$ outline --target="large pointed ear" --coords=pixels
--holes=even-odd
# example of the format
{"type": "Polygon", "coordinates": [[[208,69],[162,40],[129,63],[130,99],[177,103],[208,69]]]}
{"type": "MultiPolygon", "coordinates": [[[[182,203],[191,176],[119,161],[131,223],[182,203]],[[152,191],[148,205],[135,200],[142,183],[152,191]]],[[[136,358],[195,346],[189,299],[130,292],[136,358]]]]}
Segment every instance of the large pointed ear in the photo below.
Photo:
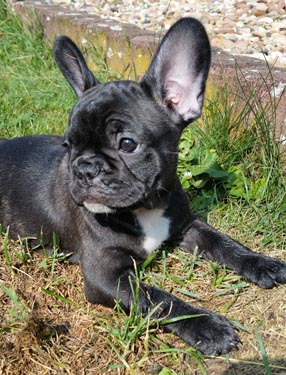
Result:
{"type": "Polygon", "coordinates": [[[211,53],[209,40],[204,27],[198,20],[191,18],[183,18],[172,26],[163,39],[154,57],[148,70],[142,79],[141,84],[145,89],[149,90],[157,102],[169,109],[176,122],[185,125],[193,121],[200,116],[204,99],[205,87],[210,65],[210,57],[211,53]]]}
{"type": "Polygon", "coordinates": [[[78,97],[80,97],[84,92],[90,88],[95,86],[99,83],[91,71],[90,71],[82,54],[76,45],[71,39],[63,35],[56,38],[54,49],[54,56],[57,64],[59,68],[71,86],[78,97]]]}

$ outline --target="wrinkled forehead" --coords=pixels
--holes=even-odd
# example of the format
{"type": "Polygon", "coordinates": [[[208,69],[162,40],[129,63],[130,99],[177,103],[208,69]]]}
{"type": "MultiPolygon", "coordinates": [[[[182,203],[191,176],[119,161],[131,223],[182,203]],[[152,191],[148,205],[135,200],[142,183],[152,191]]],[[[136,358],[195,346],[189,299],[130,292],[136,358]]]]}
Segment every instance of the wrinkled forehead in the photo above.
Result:
{"type": "Polygon", "coordinates": [[[97,112],[98,113],[105,116],[113,112],[131,113],[142,106],[147,105],[150,107],[154,107],[152,100],[148,97],[139,84],[133,81],[117,81],[100,84],[86,91],[79,99],[77,105],[77,110],[93,113],[97,112]]]}
{"type": "Polygon", "coordinates": [[[144,91],[138,83],[131,81],[117,81],[104,84],[100,84],[95,87],[88,90],[80,97],[72,112],[70,121],[71,127],[76,126],[80,123],[84,126],[92,123],[95,127],[105,125],[117,123],[118,127],[123,126],[125,131],[128,128],[133,129],[142,127],[146,130],[147,128],[155,132],[159,131],[161,126],[163,126],[170,122],[168,114],[144,91]]]}

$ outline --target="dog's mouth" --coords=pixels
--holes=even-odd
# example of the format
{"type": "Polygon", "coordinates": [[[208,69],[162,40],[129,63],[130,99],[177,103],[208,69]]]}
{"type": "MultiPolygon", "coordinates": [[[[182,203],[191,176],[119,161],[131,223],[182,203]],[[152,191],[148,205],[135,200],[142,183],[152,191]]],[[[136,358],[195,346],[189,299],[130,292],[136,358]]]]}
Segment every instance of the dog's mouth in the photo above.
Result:
{"type": "Polygon", "coordinates": [[[110,201],[105,197],[102,199],[96,199],[88,198],[84,200],[81,205],[85,207],[89,211],[93,213],[106,213],[104,214],[114,213],[117,211],[132,211],[136,209],[143,208],[150,209],[159,208],[164,209],[167,207],[169,198],[169,192],[165,190],[159,190],[143,194],[139,197],[130,201],[124,200],[119,196],[116,196],[119,198],[115,201],[110,201]]]}
{"type": "Polygon", "coordinates": [[[106,213],[104,214],[115,213],[117,209],[109,207],[104,204],[100,203],[96,203],[96,202],[91,200],[87,200],[83,202],[83,206],[89,211],[93,213],[106,213]]]}
{"type": "Polygon", "coordinates": [[[112,189],[109,187],[105,187],[95,186],[87,188],[79,187],[77,183],[72,183],[70,187],[70,191],[73,199],[77,205],[86,207],[84,208],[93,213],[113,213],[119,210],[126,210],[144,206],[144,202],[146,197],[146,190],[144,185],[129,186],[125,186],[125,188],[117,189],[112,189]]]}
{"type": "Polygon", "coordinates": [[[144,189],[138,191],[137,189],[131,189],[126,192],[115,192],[112,194],[100,194],[99,192],[78,190],[76,189],[71,189],[72,196],[77,205],[85,207],[89,211],[95,214],[106,213],[104,214],[114,213],[117,211],[121,211],[132,210],[140,208],[166,208],[169,194],[167,191],[150,191],[148,192],[144,189]]]}

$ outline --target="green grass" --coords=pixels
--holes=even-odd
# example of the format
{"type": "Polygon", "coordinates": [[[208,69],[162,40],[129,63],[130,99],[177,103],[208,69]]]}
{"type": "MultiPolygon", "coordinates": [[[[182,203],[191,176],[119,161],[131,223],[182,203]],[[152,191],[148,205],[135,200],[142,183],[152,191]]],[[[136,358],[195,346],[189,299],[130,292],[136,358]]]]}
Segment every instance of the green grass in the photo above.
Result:
{"type": "MultiPolygon", "coordinates": [[[[12,137],[37,133],[48,134],[63,134],[67,126],[69,113],[76,100],[74,93],[59,71],[54,60],[51,48],[45,42],[39,25],[36,32],[32,29],[24,31],[20,22],[11,15],[6,15],[4,0],[0,1],[0,78],[1,82],[0,89],[0,137],[12,137]]],[[[98,68],[98,80],[105,80],[110,76],[106,65],[103,61],[102,50],[94,49],[93,60],[98,68]]]]}
{"type": "Polygon", "coordinates": [[[41,32],[37,33],[30,31],[25,33],[20,23],[13,16],[8,16],[8,23],[7,21],[3,4],[1,4],[0,33],[0,41],[1,45],[0,54],[1,103],[0,112],[0,135],[3,137],[11,137],[36,133],[63,133],[66,126],[68,113],[67,108],[70,108],[74,100],[71,92],[65,83],[61,80],[52,57],[51,49],[47,47],[42,37],[41,32]]]}
{"type": "MultiPolygon", "coordinates": [[[[39,259],[28,249],[24,240],[17,244],[9,242],[8,235],[4,233],[0,251],[3,262],[5,283],[0,284],[7,307],[2,323],[2,331],[4,342],[16,342],[18,335],[28,331],[37,339],[38,347],[32,342],[31,352],[35,359],[59,372],[70,366],[61,343],[75,346],[75,353],[86,353],[91,347],[100,357],[104,352],[111,359],[101,358],[106,367],[113,372],[141,374],[149,367],[156,374],[167,375],[189,374],[194,370],[203,375],[208,373],[205,357],[180,343],[170,335],[160,335],[158,324],[151,316],[143,317],[138,316],[135,304],[130,314],[126,314],[117,306],[114,312],[99,314],[95,307],[88,305],[84,300],[81,282],[77,272],[63,266],[63,260],[57,250],[52,258],[45,254],[39,259]],[[91,318],[92,322],[83,335],[83,342],[76,343],[76,336],[62,338],[56,331],[48,329],[48,339],[44,343],[40,336],[51,324],[43,320],[46,315],[56,319],[59,315],[68,316],[73,322],[79,333],[91,318]],[[93,343],[102,338],[102,349],[93,343]],[[41,311],[36,300],[43,301],[41,311]]],[[[208,94],[202,120],[185,130],[181,144],[178,171],[183,184],[191,198],[191,203],[196,212],[203,213],[212,224],[259,251],[286,258],[285,221],[286,213],[286,190],[285,157],[273,135],[276,124],[276,101],[270,96],[263,105],[258,101],[255,92],[238,94],[229,92],[225,88],[208,94]]],[[[19,21],[11,15],[6,14],[4,2],[0,0],[0,137],[11,137],[39,133],[63,134],[67,126],[69,111],[77,99],[59,71],[53,59],[51,47],[45,43],[41,29],[24,31],[19,21]]],[[[251,328],[232,313],[236,308],[237,301],[243,301],[248,291],[253,287],[222,267],[202,261],[196,254],[192,257],[179,250],[169,254],[166,248],[157,258],[153,253],[138,272],[138,276],[146,282],[175,293],[183,299],[196,303],[205,302],[207,306],[223,313],[229,313],[233,323],[243,331],[250,332],[251,328]]],[[[252,332],[253,336],[252,346],[257,345],[261,359],[254,361],[269,375],[274,368],[285,369],[286,364],[279,365],[272,363],[263,340],[266,336],[257,330],[252,332]]],[[[104,82],[119,75],[108,70],[102,49],[91,46],[94,62],[99,67],[97,77],[104,82]]],[[[270,93],[271,83],[261,76],[261,83],[270,93]]],[[[264,327],[257,315],[257,322],[264,327]]]]}

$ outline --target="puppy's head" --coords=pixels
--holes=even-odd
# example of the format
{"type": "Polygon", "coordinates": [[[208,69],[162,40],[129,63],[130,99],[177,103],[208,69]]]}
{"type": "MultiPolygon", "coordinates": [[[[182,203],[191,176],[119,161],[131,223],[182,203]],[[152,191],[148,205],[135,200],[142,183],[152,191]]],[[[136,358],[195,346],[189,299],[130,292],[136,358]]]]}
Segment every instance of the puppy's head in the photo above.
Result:
{"type": "Polygon", "coordinates": [[[54,51],[57,64],[77,95],[78,100],[70,115],[70,121],[65,143],[69,149],[70,184],[72,196],[78,204],[86,206],[90,211],[97,212],[140,207],[151,207],[157,205],[161,198],[173,190],[177,163],[177,151],[180,134],[185,126],[200,116],[204,97],[205,87],[210,61],[210,48],[208,38],[204,28],[196,19],[186,18],[177,22],[164,37],[144,77],[139,83],[132,81],[118,81],[106,83],[100,83],[88,68],[83,56],[75,44],[67,36],[60,36],[56,41],[54,51]]]}

